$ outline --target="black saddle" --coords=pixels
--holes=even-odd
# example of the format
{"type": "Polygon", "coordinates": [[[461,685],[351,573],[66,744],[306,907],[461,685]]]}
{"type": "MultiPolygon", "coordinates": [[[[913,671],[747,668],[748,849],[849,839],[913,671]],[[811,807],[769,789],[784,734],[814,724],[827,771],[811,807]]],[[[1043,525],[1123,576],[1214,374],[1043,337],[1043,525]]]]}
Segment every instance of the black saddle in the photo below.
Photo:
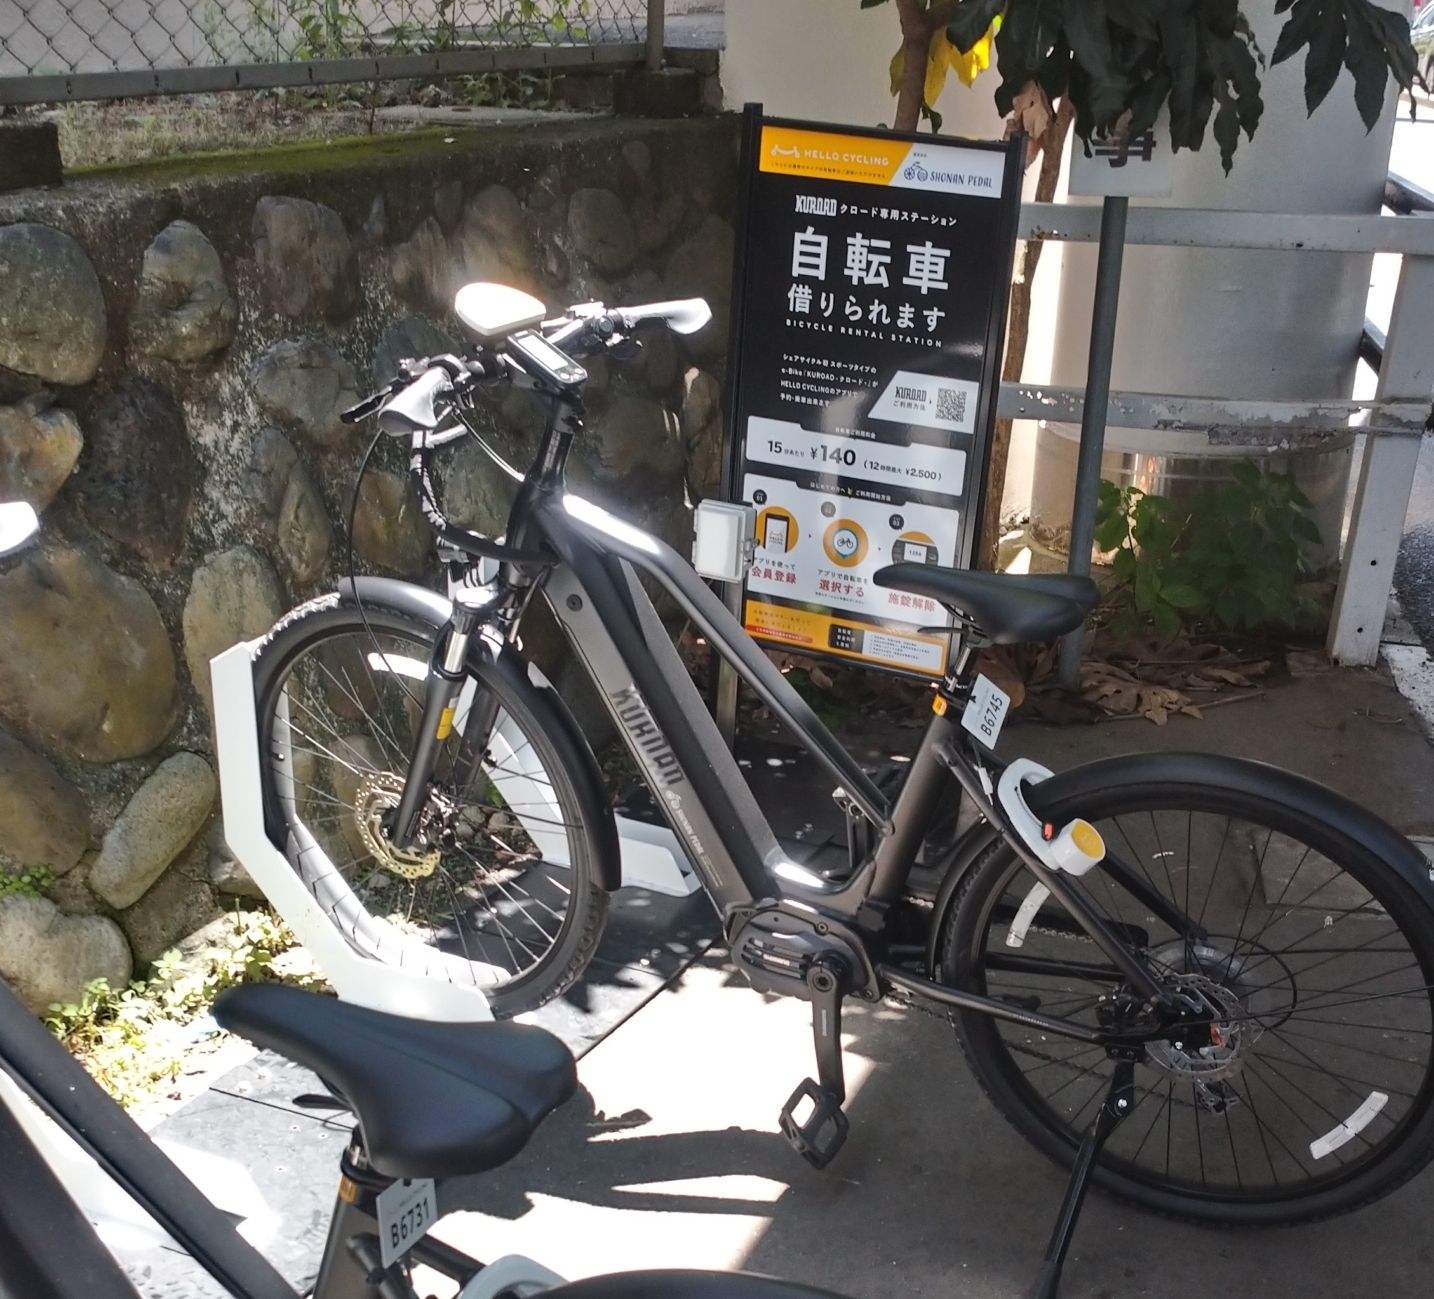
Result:
{"type": "Polygon", "coordinates": [[[633,1272],[587,1278],[543,1292],[552,1299],[841,1299],[832,1292],[750,1273],[695,1271],[671,1269],[633,1272]]]}
{"type": "Polygon", "coordinates": [[[560,1039],[542,1029],[504,1022],[438,1023],[389,1015],[281,985],[255,984],[228,989],[215,1000],[214,1017],[226,1029],[311,1068],[352,1107],[359,1120],[372,1166],[389,1177],[444,1177],[481,1172],[502,1165],[522,1149],[541,1120],[576,1091],[574,1058],[560,1039]]]}
{"type": "Polygon", "coordinates": [[[934,599],[973,621],[993,643],[1002,644],[1048,640],[1074,630],[1099,600],[1099,590],[1092,578],[1071,574],[1016,575],[959,570],[905,561],[878,569],[872,579],[876,585],[934,599]]]}

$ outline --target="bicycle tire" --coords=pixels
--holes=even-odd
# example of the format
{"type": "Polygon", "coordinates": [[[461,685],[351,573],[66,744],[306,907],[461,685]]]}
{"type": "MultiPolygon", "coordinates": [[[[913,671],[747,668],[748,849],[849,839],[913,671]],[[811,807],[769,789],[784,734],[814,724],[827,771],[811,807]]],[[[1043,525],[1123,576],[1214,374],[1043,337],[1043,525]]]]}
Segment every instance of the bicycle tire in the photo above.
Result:
{"type": "Polygon", "coordinates": [[[458,721],[439,754],[434,794],[424,812],[425,838],[410,857],[394,853],[377,826],[401,789],[433,645],[434,629],[406,614],[366,601],[362,611],[328,594],[291,612],[273,628],[254,657],[266,829],[348,940],[371,958],[414,965],[413,941],[423,944],[428,976],[482,986],[497,1017],[529,1011],[559,995],[587,969],[605,928],[609,895],[596,883],[602,843],[562,751],[550,736],[554,700],[542,697],[523,672],[497,671],[478,637],[469,655],[458,721]],[[464,721],[487,696],[498,705],[475,775],[463,791],[451,788],[464,721]]]}
{"type": "MultiPolygon", "coordinates": [[[[1080,778],[1079,770],[1028,790],[1033,811],[1058,826],[1079,815],[1097,826],[1113,856],[1141,871],[1142,882],[1193,917],[1197,898],[1205,939],[1184,937],[1100,867],[1074,882],[1086,902],[1116,923],[1156,968],[1207,990],[1229,1013],[1225,1044],[1187,1052],[1152,1046],[1136,1067],[1137,1103],[1103,1150],[1092,1179],[1108,1192],[1168,1214],[1228,1226],[1316,1221],[1376,1200],[1411,1178],[1434,1157],[1434,911],[1404,873],[1389,864],[1397,840],[1353,834],[1341,807],[1372,820],[1327,790],[1256,764],[1221,758],[1159,754],[1098,764],[1104,776],[1080,778]],[[1202,768],[1219,777],[1202,784],[1202,768]]],[[[1120,987],[1114,972],[1092,973],[1106,958],[1050,897],[1022,910],[1036,880],[998,838],[968,868],[941,923],[937,977],[948,984],[1095,1026],[1100,1001],[1120,987]]],[[[953,1017],[965,1055],[987,1096],[1018,1131],[1056,1162],[1069,1166],[1114,1068],[1103,1049],[1046,1036],[969,1011],[953,1017]]]]}

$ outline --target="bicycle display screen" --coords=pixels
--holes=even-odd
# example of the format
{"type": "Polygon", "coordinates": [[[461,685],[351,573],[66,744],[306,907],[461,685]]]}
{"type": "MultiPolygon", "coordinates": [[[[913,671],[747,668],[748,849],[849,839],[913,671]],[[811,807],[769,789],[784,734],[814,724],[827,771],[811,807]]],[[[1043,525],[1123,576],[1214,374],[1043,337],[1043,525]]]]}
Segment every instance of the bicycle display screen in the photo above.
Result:
{"type": "Polygon", "coordinates": [[[873,573],[895,561],[969,568],[978,534],[1018,216],[1022,142],[986,144],[771,119],[748,113],[743,164],[746,195],[733,308],[739,321],[730,385],[725,495],[757,509],[757,547],[743,598],[743,622],[752,637],[800,653],[834,656],[904,673],[935,678],[944,672],[950,637],[922,633],[920,628],[950,625],[947,610],[932,600],[875,586],[873,573]]]}

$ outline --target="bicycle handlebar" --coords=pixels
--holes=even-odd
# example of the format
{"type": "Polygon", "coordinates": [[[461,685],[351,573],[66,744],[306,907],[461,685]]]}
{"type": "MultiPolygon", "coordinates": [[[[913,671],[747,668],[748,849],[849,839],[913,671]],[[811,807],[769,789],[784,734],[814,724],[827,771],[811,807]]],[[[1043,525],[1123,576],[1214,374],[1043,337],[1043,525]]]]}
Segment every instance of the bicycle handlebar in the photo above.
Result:
{"type": "MultiPolygon", "coordinates": [[[[563,315],[541,322],[540,330],[549,343],[580,356],[620,342],[644,321],[661,320],[676,334],[693,334],[708,324],[713,314],[704,299],[695,298],[613,308],[596,301],[572,305],[563,315]]],[[[466,359],[449,353],[400,363],[399,373],[387,387],[367,396],[339,416],[344,423],[353,424],[373,415],[435,370],[441,370],[458,395],[470,390],[477,381],[502,372],[493,358],[474,357],[466,359]]],[[[411,431],[409,426],[388,430],[401,437],[411,431]]],[[[442,390],[435,382],[434,395],[442,390]]]]}
{"type": "MultiPolygon", "coordinates": [[[[401,361],[398,374],[386,388],[367,396],[339,416],[348,425],[379,413],[381,430],[393,436],[411,438],[410,477],[424,514],[439,541],[467,553],[519,565],[549,565],[555,560],[545,552],[520,550],[453,526],[440,509],[427,471],[428,452],[467,435],[466,425],[439,430],[438,402],[456,405],[483,379],[521,369],[514,357],[503,353],[501,339],[492,353],[484,352],[467,359],[451,354],[401,361]]],[[[552,346],[580,355],[621,342],[641,321],[662,320],[676,333],[692,334],[711,321],[711,310],[703,299],[687,299],[610,309],[598,302],[575,304],[563,315],[540,324],[541,333],[552,346]]]]}

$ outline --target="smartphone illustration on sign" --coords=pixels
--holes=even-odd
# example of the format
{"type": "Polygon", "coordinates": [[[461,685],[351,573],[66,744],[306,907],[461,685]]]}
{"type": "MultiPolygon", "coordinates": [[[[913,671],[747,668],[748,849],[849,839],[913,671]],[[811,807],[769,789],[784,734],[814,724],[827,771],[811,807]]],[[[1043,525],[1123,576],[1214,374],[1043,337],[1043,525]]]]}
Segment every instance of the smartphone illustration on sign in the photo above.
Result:
{"type": "Polygon", "coordinates": [[[775,514],[768,517],[764,531],[763,545],[765,549],[785,553],[788,548],[787,544],[788,524],[786,519],[775,514]]]}

